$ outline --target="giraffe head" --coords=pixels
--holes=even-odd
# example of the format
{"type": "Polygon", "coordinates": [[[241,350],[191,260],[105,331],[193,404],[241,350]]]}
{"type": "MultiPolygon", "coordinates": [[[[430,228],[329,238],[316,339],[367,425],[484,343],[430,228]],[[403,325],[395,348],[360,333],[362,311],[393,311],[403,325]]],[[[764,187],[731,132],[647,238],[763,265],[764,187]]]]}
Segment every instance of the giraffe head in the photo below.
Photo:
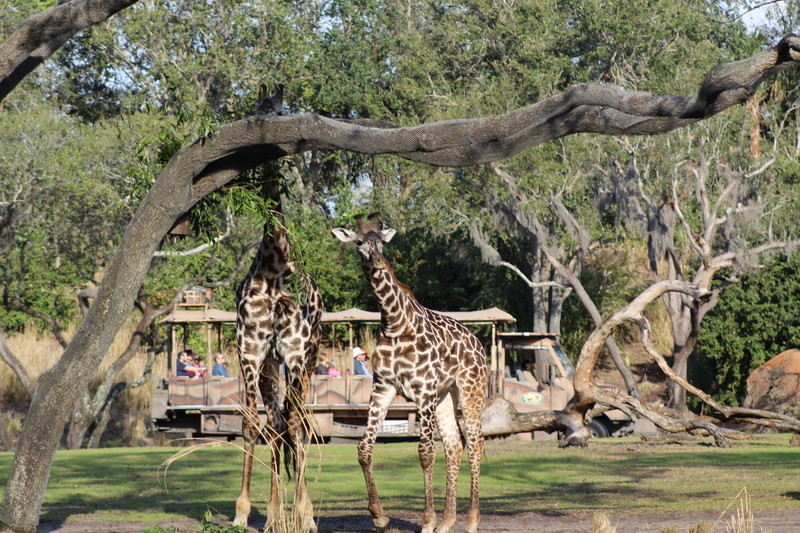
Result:
{"type": "Polygon", "coordinates": [[[397,232],[393,229],[383,229],[379,213],[371,213],[366,220],[360,215],[356,217],[357,227],[356,232],[343,228],[336,228],[331,231],[341,242],[355,242],[362,261],[373,268],[383,269],[389,267],[382,254],[383,245],[389,242],[397,232]]]}

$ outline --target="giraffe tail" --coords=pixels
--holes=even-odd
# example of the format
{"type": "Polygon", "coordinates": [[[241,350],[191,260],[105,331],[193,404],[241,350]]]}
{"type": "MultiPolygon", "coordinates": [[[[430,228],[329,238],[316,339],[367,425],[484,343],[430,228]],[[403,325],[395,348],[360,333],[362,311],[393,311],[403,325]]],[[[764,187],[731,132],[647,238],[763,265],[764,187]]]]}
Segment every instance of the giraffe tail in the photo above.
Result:
{"type": "Polygon", "coordinates": [[[294,441],[290,432],[286,431],[283,436],[283,443],[282,447],[283,449],[284,469],[286,473],[286,479],[291,480],[294,473],[295,463],[295,458],[294,441]]]}

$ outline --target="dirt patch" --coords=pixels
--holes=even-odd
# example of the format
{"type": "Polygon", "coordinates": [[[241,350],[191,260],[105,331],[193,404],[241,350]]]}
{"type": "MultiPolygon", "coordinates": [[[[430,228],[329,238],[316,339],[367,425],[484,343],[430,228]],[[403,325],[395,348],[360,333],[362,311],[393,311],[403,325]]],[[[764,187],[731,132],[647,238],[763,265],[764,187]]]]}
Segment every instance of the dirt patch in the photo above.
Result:
{"type": "MultiPolygon", "coordinates": [[[[528,533],[533,531],[543,533],[567,533],[590,532],[594,513],[588,512],[549,515],[538,513],[520,513],[509,515],[483,514],[479,530],[486,532],[528,533]]],[[[685,531],[703,521],[716,526],[715,531],[725,531],[736,510],[723,514],[712,512],[686,514],[682,513],[628,514],[623,511],[608,514],[611,523],[618,533],[659,533],[665,530],[685,531]]],[[[138,532],[158,525],[168,530],[184,532],[197,531],[200,526],[199,522],[189,520],[169,523],[119,522],[96,522],[86,520],[63,523],[47,522],[40,524],[39,532],[77,533],[138,532]]],[[[767,513],[754,513],[752,531],[762,531],[774,533],[796,533],[800,522],[800,510],[786,510],[767,513]]],[[[320,517],[318,523],[320,533],[357,533],[374,531],[371,520],[367,514],[320,517]]],[[[419,513],[392,516],[391,529],[397,533],[420,532],[419,513]]],[[[260,531],[263,527],[263,521],[252,520],[250,531],[260,531]]],[[[455,529],[463,531],[465,526],[464,517],[460,515],[455,529]]]]}

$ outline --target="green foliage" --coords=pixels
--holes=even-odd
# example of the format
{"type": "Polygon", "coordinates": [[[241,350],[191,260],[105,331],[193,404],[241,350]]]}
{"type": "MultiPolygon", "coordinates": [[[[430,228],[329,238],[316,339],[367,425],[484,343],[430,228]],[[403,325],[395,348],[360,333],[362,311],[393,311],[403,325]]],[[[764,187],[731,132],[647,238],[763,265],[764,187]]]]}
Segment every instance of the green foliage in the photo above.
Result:
{"type": "Polygon", "coordinates": [[[796,252],[790,256],[779,256],[768,263],[765,268],[754,273],[739,284],[728,287],[717,306],[705,317],[696,352],[697,359],[691,368],[690,377],[693,383],[712,394],[720,402],[731,405],[739,405],[746,395],[745,380],[754,369],[784,350],[797,347],[800,336],[800,254],[796,252]]]}
{"type": "MultiPolygon", "coordinates": [[[[5,147],[0,159],[0,199],[10,201],[12,217],[0,230],[0,253],[4,258],[0,281],[3,303],[15,302],[61,320],[68,319],[75,314],[75,291],[91,281],[113,249],[114,241],[129,216],[126,182],[120,178],[122,166],[126,164],[126,152],[120,148],[127,142],[126,135],[111,123],[98,124],[90,128],[74,122],[47,103],[23,98],[10,98],[0,117],[0,143],[5,147]]],[[[16,328],[21,325],[21,317],[8,312],[4,305],[0,310],[0,325],[16,328]]]]}

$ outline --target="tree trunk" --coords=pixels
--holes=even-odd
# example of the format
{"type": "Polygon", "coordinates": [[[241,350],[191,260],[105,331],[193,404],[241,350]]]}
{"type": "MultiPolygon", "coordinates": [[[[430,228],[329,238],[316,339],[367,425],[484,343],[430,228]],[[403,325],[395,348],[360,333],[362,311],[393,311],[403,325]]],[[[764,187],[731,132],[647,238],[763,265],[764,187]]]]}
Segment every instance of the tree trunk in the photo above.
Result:
{"type": "MultiPolygon", "coordinates": [[[[550,332],[549,326],[553,310],[549,299],[550,287],[544,287],[539,286],[531,288],[532,310],[532,330],[538,332],[550,332]]],[[[531,266],[531,275],[530,280],[535,283],[539,283],[543,281],[549,281],[550,275],[552,268],[543,255],[539,250],[534,238],[534,242],[529,253],[533,259],[531,266]]]]}
{"type": "Polygon", "coordinates": [[[151,257],[163,237],[178,217],[190,207],[187,202],[191,180],[178,181],[177,187],[171,174],[182,160],[179,154],[161,175],[171,178],[156,182],[124,234],[118,253],[110,264],[97,297],[64,353],[55,366],[40,376],[22,431],[9,475],[0,515],[2,522],[17,531],[35,531],[54,453],[81,390],[91,380],[116,334],[133,308],[133,301],[149,267],[151,257]]]}
{"type": "Polygon", "coordinates": [[[85,398],[78,402],[65,432],[64,443],[65,448],[73,450],[82,448],[84,439],[93,419],[89,414],[89,410],[85,403],[85,398]]]}

